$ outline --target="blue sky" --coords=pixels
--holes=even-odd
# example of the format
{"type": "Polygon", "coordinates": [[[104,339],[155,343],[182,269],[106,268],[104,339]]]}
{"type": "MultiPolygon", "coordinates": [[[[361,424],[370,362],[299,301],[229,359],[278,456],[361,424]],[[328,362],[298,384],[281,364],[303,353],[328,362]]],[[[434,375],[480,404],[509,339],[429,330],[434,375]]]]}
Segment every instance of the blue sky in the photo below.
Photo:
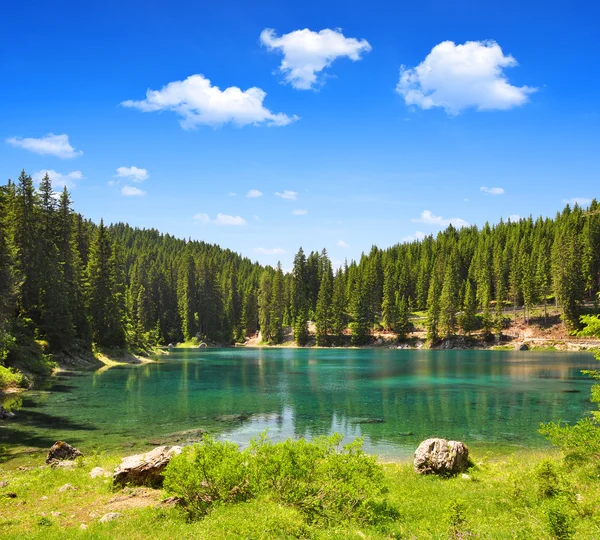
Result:
{"type": "Polygon", "coordinates": [[[275,264],[279,258],[287,269],[300,244],[308,251],[326,248],[334,261],[358,257],[374,243],[383,248],[410,237],[438,232],[447,222],[477,224],[517,215],[553,215],[568,200],[598,197],[600,173],[599,41],[598,34],[599,7],[593,2],[505,2],[481,6],[479,2],[305,2],[290,6],[280,2],[39,2],[25,1],[4,6],[0,28],[0,178],[16,178],[23,167],[32,175],[49,169],[58,188],[67,183],[78,211],[94,220],[119,221],[220,244],[264,263],[275,264]],[[263,195],[247,197],[252,189],[263,195]]]}

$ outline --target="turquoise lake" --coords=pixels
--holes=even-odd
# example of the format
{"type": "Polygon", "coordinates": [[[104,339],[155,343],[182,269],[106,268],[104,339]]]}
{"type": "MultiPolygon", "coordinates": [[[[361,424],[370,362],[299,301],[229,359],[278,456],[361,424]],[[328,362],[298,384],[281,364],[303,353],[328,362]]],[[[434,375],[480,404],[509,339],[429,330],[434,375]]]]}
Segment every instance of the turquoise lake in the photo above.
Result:
{"type": "Polygon", "coordinates": [[[5,405],[17,413],[15,418],[0,425],[0,447],[50,447],[57,439],[65,440],[88,453],[95,450],[142,449],[171,439],[173,433],[201,428],[216,436],[243,444],[266,429],[272,439],[340,433],[349,438],[365,436],[365,450],[393,460],[411,455],[420,441],[432,435],[462,440],[472,447],[502,449],[540,447],[548,443],[536,432],[540,422],[562,419],[573,423],[595,407],[588,400],[592,382],[579,371],[598,367],[592,354],[576,353],[485,351],[440,351],[361,349],[239,349],[178,350],[152,364],[117,366],[94,373],[84,372],[61,374],[48,388],[5,398],[5,405]]]}

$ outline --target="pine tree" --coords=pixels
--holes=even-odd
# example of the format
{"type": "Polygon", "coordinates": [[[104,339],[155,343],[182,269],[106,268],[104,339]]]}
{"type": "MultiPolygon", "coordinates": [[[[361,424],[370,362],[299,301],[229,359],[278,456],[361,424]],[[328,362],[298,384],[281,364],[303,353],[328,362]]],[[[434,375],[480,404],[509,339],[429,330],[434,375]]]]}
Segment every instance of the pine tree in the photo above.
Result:
{"type": "Polygon", "coordinates": [[[123,347],[125,343],[121,302],[125,300],[120,298],[122,285],[119,281],[119,277],[115,275],[117,261],[113,252],[113,241],[102,220],[91,243],[87,273],[89,281],[88,306],[93,341],[101,346],[114,347],[123,347]]]}
{"type": "Polygon", "coordinates": [[[397,299],[398,289],[395,277],[395,268],[393,262],[389,261],[385,268],[384,277],[382,309],[382,321],[385,330],[397,332],[399,323],[400,316],[398,310],[398,303],[397,299]]]}
{"type": "Polygon", "coordinates": [[[428,308],[427,313],[427,337],[433,341],[436,341],[439,337],[441,304],[440,306],[441,282],[439,264],[437,264],[431,277],[429,290],[427,300],[427,304],[428,308]]]}
{"type": "Polygon", "coordinates": [[[261,275],[260,284],[260,290],[258,299],[259,313],[259,325],[262,338],[262,341],[267,343],[271,342],[273,335],[271,334],[272,328],[271,324],[272,302],[272,278],[270,270],[265,269],[261,275]]]}
{"type": "Polygon", "coordinates": [[[463,309],[459,320],[462,331],[469,336],[474,329],[475,331],[477,323],[476,314],[476,296],[473,284],[470,279],[467,279],[464,284],[464,292],[463,309]]]}
{"type": "Polygon", "coordinates": [[[188,341],[195,337],[198,330],[197,323],[197,289],[195,267],[191,253],[187,252],[184,256],[180,275],[179,300],[183,335],[185,340],[188,341]]]}
{"type": "Polygon", "coordinates": [[[458,272],[455,254],[451,254],[446,265],[440,300],[440,327],[445,336],[451,336],[456,333],[457,325],[457,313],[459,309],[459,300],[460,286],[458,278],[458,272]]]}
{"type": "Polygon", "coordinates": [[[352,321],[350,324],[351,334],[351,343],[356,346],[364,345],[369,342],[372,325],[372,320],[370,312],[370,298],[366,276],[359,275],[351,295],[349,308],[352,321]]]}
{"type": "Polygon", "coordinates": [[[333,278],[331,264],[326,257],[324,264],[318,295],[316,310],[316,343],[320,346],[329,346],[329,336],[332,330],[333,308],[333,278]]]}
{"type": "Polygon", "coordinates": [[[333,286],[331,316],[331,334],[336,345],[343,345],[343,332],[347,325],[346,314],[346,307],[345,284],[343,270],[338,270],[333,281],[333,286]]]}
{"type": "Polygon", "coordinates": [[[283,326],[284,304],[284,287],[283,282],[284,278],[281,263],[278,263],[273,279],[271,308],[270,321],[270,335],[274,343],[278,344],[283,342],[283,326]]]}

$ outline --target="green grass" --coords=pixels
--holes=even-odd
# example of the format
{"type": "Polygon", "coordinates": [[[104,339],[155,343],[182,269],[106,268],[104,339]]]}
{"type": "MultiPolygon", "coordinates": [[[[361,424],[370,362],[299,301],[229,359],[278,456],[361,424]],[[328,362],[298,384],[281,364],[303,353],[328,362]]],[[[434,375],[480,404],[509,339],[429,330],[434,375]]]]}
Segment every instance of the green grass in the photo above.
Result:
{"type": "Polygon", "coordinates": [[[308,523],[300,509],[278,503],[266,494],[246,502],[217,505],[202,520],[190,521],[183,509],[156,506],[166,494],[160,490],[132,489],[124,493],[112,490],[110,478],[89,478],[89,470],[98,465],[110,471],[119,461],[117,456],[89,456],[80,459],[74,471],[41,467],[45,456],[41,452],[5,462],[0,467],[0,479],[9,483],[0,490],[0,530],[3,538],[154,538],[158,539],[187,538],[385,538],[445,539],[450,538],[506,539],[600,538],[600,463],[595,459],[566,459],[557,449],[547,452],[524,451],[499,457],[472,456],[476,464],[468,473],[468,478],[458,477],[447,479],[417,476],[413,471],[411,463],[384,464],[384,481],[389,487],[386,499],[399,510],[399,516],[392,525],[382,530],[363,525],[344,523],[328,527],[322,523],[308,523]],[[105,524],[99,523],[99,517],[111,511],[120,512],[124,517],[105,524]],[[68,483],[77,488],[60,493],[59,488],[68,483]],[[150,505],[143,508],[134,505],[143,500],[150,505]],[[8,492],[16,493],[16,498],[5,497],[8,492]],[[29,470],[19,470],[17,466],[26,466],[29,470]]]}

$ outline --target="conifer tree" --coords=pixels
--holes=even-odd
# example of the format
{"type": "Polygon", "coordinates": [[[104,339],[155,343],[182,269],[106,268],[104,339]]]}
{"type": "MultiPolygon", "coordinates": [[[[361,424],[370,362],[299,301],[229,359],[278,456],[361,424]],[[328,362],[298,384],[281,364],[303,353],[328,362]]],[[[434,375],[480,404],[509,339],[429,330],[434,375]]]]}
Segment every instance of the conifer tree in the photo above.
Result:
{"type": "Polygon", "coordinates": [[[395,268],[393,262],[389,261],[385,268],[384,277],[383,293],[382,312],[382,320],[385,330],[396,332],[397,331],[400,317],[398,310],[398,299],[397,301],[398,289],[395,277],[395,268]]]}
{"type": "Polygon", "coordinates": [[[450,336],[456,334],[457,324],[457,313],[459,309],[459,297],[460,289],[458,277],[458,271],[455,254],[451,254],[445,268],[444,279],[441,292],[440,303],[440,327],[445,336],[450,336]]]}
{"type": "Polygon", "coordinates": [[[333,283],[332,303],[331,312],[331,334],[335,344],[339,345],[343,345],[343,332],[347,325],[346,314],[346,307],[345,286],[344,277],[342,270],[338,269],[334,278],[333,283]]]}
{"type": "Polygon", "coordinates": [[[259,314],[259,325],[262,338],[262,341],[267,343],[271,342],[273,335],[271,334],[272,328],[271,324],[272,302],[272,278],[270,270],[265,269],[261,275],[260,284],[260,290],[258,298],[259,314]]]}
{"type": "Polygon", "coordinates": [[[271,311],[270,318],[270,332],[271,338],[274,343],[278,344],[283,342],[283,327],[284,305],[284,286],[283,282],[284,278],[281,264],[279,261],[274,275],[272,289],[271,311]]]}
{"type": "Polygon", "coordinates": [[[318,296],[316,310],[316,318],[315,322],[316,328],[316,343],[320,346],[328,346],[333,323],[333,281],[331,265],[328,258],[325,256],[318,296]]]}

